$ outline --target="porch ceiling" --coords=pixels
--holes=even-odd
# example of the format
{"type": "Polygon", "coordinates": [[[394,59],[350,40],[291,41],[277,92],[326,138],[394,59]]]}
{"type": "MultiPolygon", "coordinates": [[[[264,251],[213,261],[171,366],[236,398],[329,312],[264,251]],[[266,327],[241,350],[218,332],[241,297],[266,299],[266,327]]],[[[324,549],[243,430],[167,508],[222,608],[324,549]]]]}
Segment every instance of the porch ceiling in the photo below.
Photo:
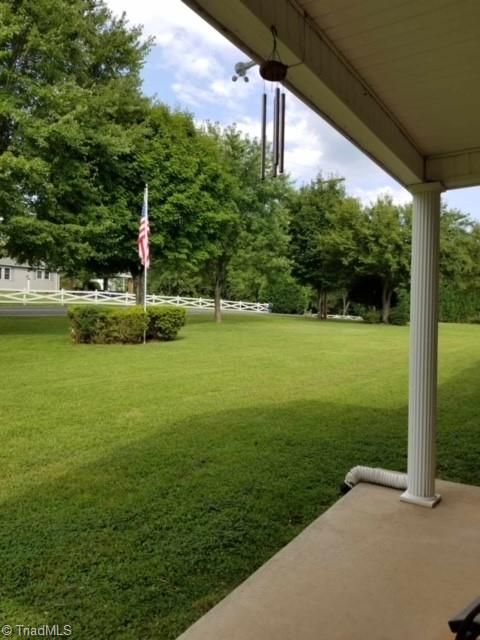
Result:
{"type": "Polygon", "coordinates": [[[287,86],[328,120],[405,186],[426,181],[442,181],[447,188],[480,185],[480,37],[480,2],[474,0],[321,0],[183,0],[259,62],[268,57],[272,47],[270,28],[273,24],[278,31],[280,56],[286,64],[303,63],[288,71],[287,86]]]}

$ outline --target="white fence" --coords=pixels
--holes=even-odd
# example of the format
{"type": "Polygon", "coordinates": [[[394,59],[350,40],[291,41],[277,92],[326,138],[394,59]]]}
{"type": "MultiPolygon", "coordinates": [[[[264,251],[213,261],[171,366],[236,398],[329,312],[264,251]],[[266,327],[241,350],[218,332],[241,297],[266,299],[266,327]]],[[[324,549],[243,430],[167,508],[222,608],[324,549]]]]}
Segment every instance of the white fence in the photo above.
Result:
{"type": "Polygon", "coordinates": [[[327,319],[343,320],[358,321],[363,321],[363,317],[361,316],[347,315],[341,315],[335,314],[337,315],[333,315],[327,314],[327,319]]]}
{"type": "MultiPolygon", "coordinates": [[[[24,305],[37,304],[53,304],[57,305],[78,304],[123,305],[135,305],[136,299],[134,294],[103,291],[88,291],[58,290],[54,291],[42,290],[14,290],[0,289],[0,304],[20,304],[24,305]]],[[[180,296],[164,296],[152,294],[147,296],[147,306],[158,305],[164,305],[177,306],[195,309],[214,309],[214,300],[206,298],[191,298],[180,296]]],[[[268,303],[255,303],[239,301],[221,300],[221,310],[250,311],[260,313],[268,313],[268,303]]]]}

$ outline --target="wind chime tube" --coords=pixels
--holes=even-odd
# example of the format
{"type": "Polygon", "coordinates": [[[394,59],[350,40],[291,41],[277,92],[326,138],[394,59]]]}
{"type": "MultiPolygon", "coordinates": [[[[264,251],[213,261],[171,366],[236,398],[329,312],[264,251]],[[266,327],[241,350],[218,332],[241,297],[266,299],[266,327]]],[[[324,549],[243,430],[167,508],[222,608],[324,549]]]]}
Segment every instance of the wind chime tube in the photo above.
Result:
{"type": "Polygon", "coordinates": [[[279,125],[280,105],[280,91],[277,86],[275,90],[274,105],[273,134],[273,176],[276,177],[278,168],[279,158],[279,137],[280,129],[279,125]]]}
{"type": "Polygon", "coordinates": [[[264,91],[262,98],[262,116],[261,139],[261,180],[265,180],[266,156],[266,135],[267,113],[267,95],[264,91]]]}
{"type": "Polygon", "coordinates": [[[285,116],[286,96],[284,92],[282,92],[280,97],[279,120],[279,173],[282,174],[284,173],[284,162],[285,140],[285,116]]]}

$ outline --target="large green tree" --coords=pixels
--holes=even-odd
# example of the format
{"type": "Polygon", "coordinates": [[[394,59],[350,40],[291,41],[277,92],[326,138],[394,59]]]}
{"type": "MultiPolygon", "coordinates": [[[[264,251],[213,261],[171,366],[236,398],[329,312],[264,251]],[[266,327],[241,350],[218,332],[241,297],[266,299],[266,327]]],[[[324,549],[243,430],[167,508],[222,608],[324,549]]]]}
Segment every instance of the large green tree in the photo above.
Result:
{"type": "Polygon", "coordinates": [[[441,214],[440,235],[440,318],[445,321],[468,321],[480,317],[480,227],[478,223],[468,216],[461,212],[443,205],[441,214]]]}
{"type": "Polygon", "coordinates": [[[389,196],[379,197],[373,205],[365,209],[363,225],[359,237],[359,269],[362,275],[379,278],[381,285],[382,322],[388,323],[392,301],[392,297],[395,290],[408,284],[410,265],[411,221],[411,207],[396,205],[389,196]]]}
{"type": "MultiPolygon", "coordinates": [[[[218,224],[214,226],[216,238],[212,236],[211,253],[213,259],[206,261],[207,271],[215,283],[214,292],[217,306],[222,292],[226,292],[236,299],[265,300],[271,290],[292,280],[291,273],[292,266],[289,254],[289,204],[294,189],[287,174],[262,180],[260,176],[261,147],[259,141],[248,137],[233,126],[222,130],[209,128],[209,132],[220,144],[223,167],[230,179],[229,197],[233,199],[235,208],[224,208],[229,213],[218,212],[217,217],[218,224]]],[[[271,154],[267,152],[267,177],[271,172],[271,154]]]]}
{"type": "Polygon", "coordinates": [[[289,232],[290,212],[288,206],[292,193],[292,186],[287,176],[271,179],[259,180],[259,149],[256,141],[247,141],[250,152],[246,159],[248,163],[249,155],[253,156],[249,171],[245,171],[242,180],[242,194],[245,198],[242,208],[242,224],[236,251],[231,260],[227,285],[228,295],[235,299],[257,301],[266,301],[272,289],[291,280],[291,272],[292,266],[289,254],[289,232]]]}
{"type": "Polygon", "coordinates": [[[6,249],[13,257],[33,263],[43,262],[70,273],[85,265],[107,274],[124,266],[119,240],[126,226],[131,227],[130,214],[134,199],[141,190],[142,176],[131,169],[137,141],[142,136],[148,101],[141,96],[139,72],[150,43],[141,40],[141,29],[128,27],[124,16],[115,19],[102,0],[0,0],[0,212],[5,221],[6,249]]]}
{"type": "Polygon", "coordinates": [[[357,249],[355,239],[358,222],[359,204],[355,199],[347,198],[343,187],[338,179],[324,180],[320,174],[313,182],[301,188],[292,200],[291,209],[292,214],[291,227],[291,250],[294,263],[294,273],[300,282],[313,288],[317,295],[319,319],[325,319],[327,315],[327,294],[332,291],[347,288],[357,259],[357,249]]]}
{"type": "Polygon", "coordinates": [[[222,271],[220,267],[218,278],[214,267],[222,261],[224,251],[229,256],[230,246],[235,246],[233,232],[237,229],[239,218],[234,196],[236,181],[224,167],[225,154],[218,137],[196,128],[190,115],[180,112],[173,112],[163,105],[156,105],[151,111],[148,121],[149,133],[139,160],[149,178],[150,192],[150,219],[153,281],[159,286],[167,286],[171,292],[194,293],[192,286],[201,287],[202,277],[210,264],[215,282],[221,279],[222,271]]]}
{"type": "Polygon", "coordinates": [[[248,157],[253,160],[247,140],[233,127],[223,130],[217,127],[209,126],[207,132],[212,145],[216,146],[216,160],[218,168],[216,178],[210,182],[213,205],[205,218],[205,226],[202,235],[204,240],[205,256],[202,267],[203,276],[207,284],[213,288],[214,306],[214,316],[217,323],[222,322],[221,301],[227,281],[230,264],[238,248],[244,222],[245,205],[248,197],[244,187],[248,172],[252,170],[248,157]]]}

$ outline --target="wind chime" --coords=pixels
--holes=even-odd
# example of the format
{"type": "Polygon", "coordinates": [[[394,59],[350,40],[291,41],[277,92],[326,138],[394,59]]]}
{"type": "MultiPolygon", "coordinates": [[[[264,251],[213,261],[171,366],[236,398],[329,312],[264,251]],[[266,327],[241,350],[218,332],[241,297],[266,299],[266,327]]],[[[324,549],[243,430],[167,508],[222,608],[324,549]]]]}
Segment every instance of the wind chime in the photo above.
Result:
{"type": "MultiPolygon", "coordinates": [[[[285,92],[278,85],[284,81],[289,67],[281,62],[277,49],[277,35],[275,27],[272,26],[271,30],[273,39],[273,49],[269,58],[260,65],[260,75],[266,81],[275,83],[273,107],[273,130],[272,153],[272,178],[284,173],[285,127],[285,117],[286,99],[285,92]]],[[[262,97],[261,154],[261,179],[264,180],[266,176],[267,125],[268,95],[264,90],[262,97]]]]}
{"type": "MultiPolygon", "coordinates": [[[[277,50],[277,32],[273,25],[271,31],[273,39],[273,49],[268,59],[260,65],[260,75],[266,81],[275,83],[273,106],[273,130],[272,153],[272,178],[284,173],[285,125],[285,116],[286,98],[285,93],[279,86],[285,80],[289,66],[283,64],[277,50]]],[[[264,180],[266,176],[267,126],[268,96],[264,90],[262,97],[261,149],[261,179],[264,180]]],[[[251,60],[246,62],[240,62],[235,65],[235,73],[231,80],[235,82],[240,78],[248,82],[247,71],[258,63],[251,60]]]]}

